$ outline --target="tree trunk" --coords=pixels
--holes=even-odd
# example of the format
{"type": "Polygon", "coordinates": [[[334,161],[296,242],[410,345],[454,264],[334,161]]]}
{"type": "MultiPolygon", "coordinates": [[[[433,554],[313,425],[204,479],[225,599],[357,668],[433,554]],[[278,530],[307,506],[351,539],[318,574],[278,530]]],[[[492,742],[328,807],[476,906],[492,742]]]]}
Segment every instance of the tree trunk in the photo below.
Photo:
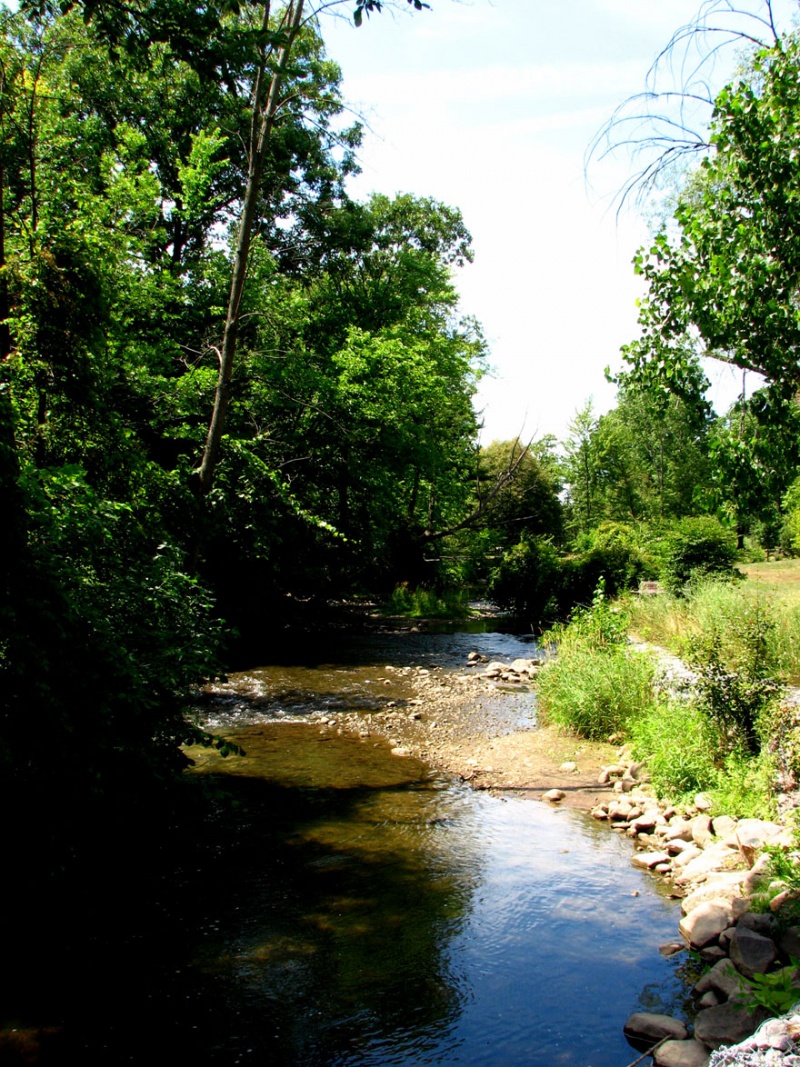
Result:
{"type": "MultiPolygon", "coordinates": [[[[231,383],[236,353],[241,304],[245,283],[264,160],[280,102],[280,92],[294,42],[302,24],[304,0],[292,0],[285,10],[281,26],[283,38],[276,65],[269,80],[266,101],[262,103],[264,83],[266,79],[270,45],[265,45],[253,88],[253,96],[248,175],[240,218],[222,346],[219,353],[219,370],[213,409],[200,466],[197,473],[201,499],[206,497],[211,490],[218,461],[231,392],[231,383]]],[[[267,34],[270,4],[266,2],[262,29],[267,34]]]]}

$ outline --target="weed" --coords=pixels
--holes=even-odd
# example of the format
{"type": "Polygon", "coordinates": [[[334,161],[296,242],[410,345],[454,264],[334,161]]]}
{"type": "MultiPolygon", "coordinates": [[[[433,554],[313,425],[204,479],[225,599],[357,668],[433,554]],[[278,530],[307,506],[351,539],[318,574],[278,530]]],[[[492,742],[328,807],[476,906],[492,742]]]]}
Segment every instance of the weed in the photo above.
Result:
{"type": "Polygon", "coordinates": [[[744,996],[743,1007],[761,1006],[774,1016],[782,1016],[791,1010],[800,1000],[800,961],[790,956],[790,965],[773,972],[755,975],[749,980],[741,978],[742,992],[744,996]]]}

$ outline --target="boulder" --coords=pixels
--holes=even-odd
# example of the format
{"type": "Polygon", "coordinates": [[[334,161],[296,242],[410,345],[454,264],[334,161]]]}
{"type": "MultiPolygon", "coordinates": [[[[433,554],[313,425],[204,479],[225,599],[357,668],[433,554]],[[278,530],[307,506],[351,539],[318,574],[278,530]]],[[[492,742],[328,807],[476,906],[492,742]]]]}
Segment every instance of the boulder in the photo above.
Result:
{"type": "Polygon", "coordinates": [[[730,901],[720,900],[711,900],[701,904],[679,922],[680,933],[691,948],[698,949],[703,947],[716,939],[733,921],[733,909],[730,901]]]}
{"type": "Polygon", "coordinates": [[[710,1055],[708,1049],[697,1040],[691,1039],[687,1040],[668,1040],[654,1052],[654,1061],[655,1067],[707,1067],[710,1055]]]}
{"type": "Polygon", "coordinates": [[[658,816],[656,812],[651,810],[645,812],[630,822],[631,829],[637,834],[648,833],[652,833],[658,824],[658,816]]]}
{"type": "Polygon", "coordinates": [[[718,838],[726,838],[735,832],[737,825],[737,820],[727,815],[721,815],[712,819],[712,832],[718,838]]]}
{"type": "Polygon", "coordinates": [[[777,948],[771,939],[745,927],[737,926],[730,941],[730,956],[731,960],[738,970],[747,977],[751,978],[756,974],[762,974],[767,972],[777,957],[777,948]]]}
{"type": "Polygon", "coordinates": [[[684,915],[688,914],[706,900],[716,899],[732,901],[742,896],[742,882],[745,876],[745,872],[719,872],[711,875],[681,901],[681,908],[684,915]]]}
{"type": "Polygon", "coordinates": [[[711,827],[712,823],[711,819],[708,815],[700,814],[691,820],[692,836],[693,841],[700,847],[705,848],[711,841],[713,836],[711,827]]]}
{"type": "Polygon", "coordinates": [[[533,660],[518,658],[511,663],[510,668],[512,671],[518,674],[529,674],[533,666],[533,660]]]}
{"type": "Polygon", "coordinates": [[[699,979],[694,988],[695,995],[702,996],[711,991],[718,993],[723,1000],[727,1000],[742,993],[744,983],[742,977],[733,965],[727,958],[717,963],[699,979]]]}
{"type": "Polygon", "coordinates": [[[697,1014],[694,1029],[695,1037],[709,1048],[715,1049],[723,1045],[737,1044],[752,1034],[770,1015],[765,1009],[760,1007],[752,1008],[737,996],[724,1003],[717,1006],[704,1009],[697,1014]]]}
{"type": "Polygon", "coordinates": [[[754,819],[743,819],[738,823],[735,836],[742,855],[749,867],[753,867],[760,852],[765,844],[777,838],[781,833],[783,828],[777,824],[766,820],[754,819]]]}
{"type": "Polygon", "coordinates": [[[645,1012],[632,1014],[626,1022],[624,1028],[624,1034],[633,1044],[648,1048],[665,1038],[681,1041],[689,1037],[687,1028],[683,1022],[667,1015],[645,1012]]]}
{"type": "Polygon", "coordinates": [[[722,842],[706,847],[701,854],[684,865],[675,880],[678,885],[686,885],[694,881],[700,881],[706,878],[713,871],[729,870],[741,861],[738,852],[726,843],[722,842]]]}
{"type": "Polygon", "coordinates": [[[693,841],[692,834],[692,823],[683,819],[678,819],[670,824],[664,834],[665,840],[669,841],[680,840],[687,842],[693,841]]]}
{"type": "Polygon", "coordinates": [[[696,858],[702,855],[702,850],[692,843],[690,844],[675,857],[673,863],[676,868],[683,868],[696,858]]]}
{"type": "Polygon", "coordinates": [[[779,936],[778,943],[781,950],[785,955],[800,959],[800,927],[793,926],[782,931],[779,936]]]}
{"type": "Polygon", "coordinates": [[[709,797],[702,793],[698,793],[695,798],[694,805],[699,812],[706,812],[710,811],[713,805],[709,797]]]}

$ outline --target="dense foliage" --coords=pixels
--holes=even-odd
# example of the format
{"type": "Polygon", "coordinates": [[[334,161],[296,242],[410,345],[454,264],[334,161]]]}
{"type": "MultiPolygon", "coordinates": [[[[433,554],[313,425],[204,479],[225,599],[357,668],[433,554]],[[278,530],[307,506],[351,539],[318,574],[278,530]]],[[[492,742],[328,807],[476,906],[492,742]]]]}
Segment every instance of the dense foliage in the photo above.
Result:
{"type": "Polygon", "coordinates": [[[471,258],[470,237],[457,210],[427,198],[378,196],[356,204],[345,193],[361,131],[345,121],[338,66],[326,55],[317,20],[299,20],[302,5],[279,5],[268,25],[259,25],[266,6],[209,7],[193,21],[181,7],[120,7],[98,3],[56,14],[47,9],[0,15],[0,488],[5,503],[0,644],[0,760],[5,802],[26,813],[31,840],[58,839],[69,851],[92,812],[137,815],[182,767],[181,741],[211,741],[184,715],[187,687],[220,670],[222,642],[234,627],[260,627],[289,601],[369,590],[427,577],[426,544],[471,514],[478,423],[470,401],[485,358],[479,326],[459,316],[451,271],[471,258]],[[269,119],[256,176],[252,134],[269,119]],[[244,251],[243,284],[232,311],[232,292],[244,251]],[[215,418],[221,436],[210,446],[215,418]]]}

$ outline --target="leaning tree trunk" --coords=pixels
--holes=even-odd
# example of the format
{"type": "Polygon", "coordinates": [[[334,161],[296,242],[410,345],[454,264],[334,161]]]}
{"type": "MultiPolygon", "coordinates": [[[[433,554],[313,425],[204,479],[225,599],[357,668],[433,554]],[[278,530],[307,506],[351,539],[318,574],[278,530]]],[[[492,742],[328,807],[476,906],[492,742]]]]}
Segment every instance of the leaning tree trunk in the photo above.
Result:
{"type": "MultiPolygon", "coordinates": [[[[280,103],[280,93],[294,43],[302,23],[304,0],[293,0],[286,8],[280,29],[282,39],[275,66],[270,77],[268,72],[269,46],[265,45],[254,84],[249,153],[248,174],[239,225],[223,339],[219,355],[219,370],[213,409],[200,465],[197,474],[201,500],[210,492],[219,458],[226,417],[230,401],[232,376],[235,361],[243,295],[264,162],[271,134],[280,103]]],[[[262,30],[267,33],[271,5],[266,2],[262,30]]]]}

